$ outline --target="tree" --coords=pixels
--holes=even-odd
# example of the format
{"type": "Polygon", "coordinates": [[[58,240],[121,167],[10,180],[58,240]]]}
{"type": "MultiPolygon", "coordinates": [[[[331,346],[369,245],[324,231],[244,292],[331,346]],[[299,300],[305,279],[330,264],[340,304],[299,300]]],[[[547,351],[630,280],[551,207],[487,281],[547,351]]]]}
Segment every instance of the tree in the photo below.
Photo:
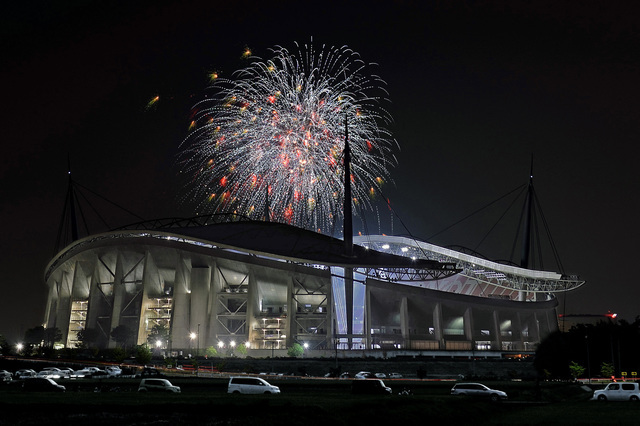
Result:
{"type": "Polygon", "coordinates": [[[218,356],[218,352],[216,348],[214,346],[210,346],[208,347],[207,347],[205,352],[207,357],[216,357],[218,356]]]}
{"type": "Polygon", "coordinates": [[[535,354],[534,365],[540,377],[544,377],[548,376],[553,378],[566,379],[570,377],[568,352],[569,348],[566,335],[558,331],[559,332],[552,333],[539,344],[535,354]]]}
{"type": "Polygon", "coordinates": [[[86,328],[77,332],[77,339],[80,343],[80,347],[87,348],[95,346],[100,337],[100,330],[93,328],[86,328]]]}
{"type": "Polygon", "coordinates": [[[289,357],[296,357],[301,356],[304,352],[304,348],[298,343],[294,343],[288,348],[287,353],[289,357]]]}
{"type": "Polygon", "coordinates": [[[56,327],[46,328],[45,327],[43,335],[43,346],[49,348],[53,348],[55,343],[62,341],[62,333],[60,329],[56,327]]]}
{"type": "Polygon", "coordinates": [[[111,338],[118,344],[122,347],[126,349],[129,345],[133,343],[133,339],[135,335],[133,330],[131,330],[128,326],[124,325],[119,325],[112,330],[111,334],[111,338]]]}
{"type": "Polygon", "coordinates": [[[571,361],[569,367],[569,368],[571,375],[574,379],[575,380],[583,375],[586,369],[585,368],[574,361],[571,361]]]}
{"type": "Polygon", "coordinates": [[[6,338],[2,335],[0,335],[0,354],[3,355],[7,355],[10,353],[11,349],[10,345],[6,338]]]}
{"type": "Polygon", "coordinates": [[[165,325],[161,324],[155,324],[152,328],[147,338],[148,345],[152,347],[156,347],[158,340],[164,344],[168,343],[169,337],[169,329],[165,325]]]}
{"type": "Polygon", "coordinates": [[[612,363],[604,362],[602,362],[600,369],[601,376],[606,378],[614,376],[615,372],[615,371],[614,367],[612,363]]]}
{"type": "Polygon", "coordinates": [[[146,365],[147,364],[151,361],[152,357],[152,353],[148,346],[146,345],[137,345],[136,348],[136,354],[135,358],[137,363],[142,365],[146,365]]]}
{"type": "Polygon", "coordinates": [[[237,346],[237,350],[241,355],[246,356],[248,352],[247,349],[246,345],[243,343],[242,343],[237,346]]]}
{"type": "Polygon", "coordinates": [[[44,326],[37,326],[26,330],[24,337],[24,343],[30,345],[41,345],[44,339],[44,334],[45,330],[44,326]]]}
{"type": "Polygon", "coordinates": [[[116,363],[121,363],[126,359],[127,355],[126,351],[123,348],[117,347],[116,348],[110,349],[109,354],[110,352],[110,356],[116,363]]]}

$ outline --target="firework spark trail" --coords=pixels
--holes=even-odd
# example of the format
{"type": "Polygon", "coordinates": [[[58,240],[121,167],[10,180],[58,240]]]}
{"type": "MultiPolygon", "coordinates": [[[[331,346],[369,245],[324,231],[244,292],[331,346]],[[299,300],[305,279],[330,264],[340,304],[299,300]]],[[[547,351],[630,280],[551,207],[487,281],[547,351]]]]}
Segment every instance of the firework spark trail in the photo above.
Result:
{"type": "Polygon", "coordinates": [[[230,79],[216,78],[210,88],[213,94],[196,104],[190,134],[183,140],[179,161],[182,171],[192,178],[186,198],[197,200],[199,213],[237,213],[260,219],[268,206],[270,219],[320,231],[331,232],[336,221],[342,217],[344,125],[347,116],[352,157],[351,173],[353,202],[371,210],[373,197],[388,178],[388,168],[396,163],[393,150],[398,146],[386,127],[392,118],[380,104],[388,99],[384,83],[379,77],[367,73],[372,64],[365,64],[357,53],[346,47],[315,50],[312,45],[298,46],[298,51],[295,55],[279,45],[272,49],[273,58],[265,61],[257,57],[250,57],[248,67],[235,72],[230,79]]]}

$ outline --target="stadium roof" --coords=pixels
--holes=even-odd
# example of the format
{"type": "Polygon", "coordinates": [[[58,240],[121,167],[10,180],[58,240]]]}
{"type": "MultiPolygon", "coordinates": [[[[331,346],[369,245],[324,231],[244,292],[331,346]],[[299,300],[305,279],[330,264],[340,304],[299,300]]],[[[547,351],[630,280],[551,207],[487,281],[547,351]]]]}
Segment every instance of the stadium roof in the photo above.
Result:
{"type": "Polygon", "coordinates": [[[403,281],[440,279],[460,272],[455,263],[426,259],[414,259],[357,246],[353,247],[352,256],[345,255],[345,241],[333,237],[281,223],[245,220],[208,223],[210,218],[169,219],[138,223],[118,230],[87,237],[71,244],[61,251],[51,262],[47,268],[45,275],[57,264],[74,253],[87,243],[98,240],[137,237],[155,238],[166,240],[170,234],[172,240],[199,245],[206,243],[216,248],[238,250],[257,255],[270,256],[299,263],[358,268],[366,274],[378,277],[383,275],[387,278],[403,281]]]}

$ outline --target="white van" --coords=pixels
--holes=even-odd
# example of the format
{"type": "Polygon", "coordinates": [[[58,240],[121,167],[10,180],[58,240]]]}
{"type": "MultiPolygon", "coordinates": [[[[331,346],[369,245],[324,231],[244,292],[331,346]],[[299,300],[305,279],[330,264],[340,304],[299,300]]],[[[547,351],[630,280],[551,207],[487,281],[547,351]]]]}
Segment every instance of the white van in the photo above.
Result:
{"type": "Polygon", "coordinates": [[[228,388],[228,393],[239,394],[280,394],[280,388],[270,384],[262,378],[252,377],[230,377],[228,388]]]}
{"type": "Polygon", "coordinates": [[[640,385],[635,382],[623,382],[621,383],[615,382],[613,383],[609,383],[604,389],[595,391],[591,400],[605,401],[609,400],[616,401],[640,401],[640,385]]]}

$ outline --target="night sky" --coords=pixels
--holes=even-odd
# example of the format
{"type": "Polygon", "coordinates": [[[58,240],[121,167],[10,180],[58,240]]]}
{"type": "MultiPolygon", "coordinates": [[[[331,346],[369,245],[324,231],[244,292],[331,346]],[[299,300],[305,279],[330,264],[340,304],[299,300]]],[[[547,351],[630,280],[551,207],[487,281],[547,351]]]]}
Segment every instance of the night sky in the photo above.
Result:
{"type": "MultiPolygon", "coordinates": [[[[638,231],[638,136],[640,128],[640,15],[625,2],[577,1],[434,2],[426,1],[309,2],[283,1],[182,1],[124,2],[120,1],[16,2],[4,6],[0,22],[0,74],[2,155],[0,159],[3,236],[1,263],[0,333],[14,341],[43,320],[46,296],[43,271],[54,253],[67,189],[69,158],[74,181],[146,219],[193,216],[195,212],[178,201],[183,188],[174,165],[179,145],[187,133],[190,109],[208,85],[207,72],[218,71],[225,77],[246,64],[240,56],[247,46],[257,55],[267,59],[269,47],[313,41],[315,46],[348,46],[361,54],[363,61],[378,63],[377,72],[386,82],[391,103],[386,105],[394,119],[391,129],[399,145],[398,166],[390,171],[396,185],[385,192],[397,215],[380,209],[382,232],[412,235],[443,246],[458,245],[472,248],[492,259],[508,258],[518,227],[498,222],[506,206],[489,208],[445,232],[440,232],[528,181],[532,155],[535,189],[564,270],[547,261],[542,269],[578,275],[588,283],[560,300],[559,314],[605,314],[609,310],[632,322],[639,314],[640,285],[635,280],[638,231]],[[161,100],[149,111],[144,107],[157,94],[161,100]]],[[[105,220],[113,227],[138,220],[104,208],[105,220]]],[[[368,224],[369,232],[378,232],[378,224],[368,224]]]]}

